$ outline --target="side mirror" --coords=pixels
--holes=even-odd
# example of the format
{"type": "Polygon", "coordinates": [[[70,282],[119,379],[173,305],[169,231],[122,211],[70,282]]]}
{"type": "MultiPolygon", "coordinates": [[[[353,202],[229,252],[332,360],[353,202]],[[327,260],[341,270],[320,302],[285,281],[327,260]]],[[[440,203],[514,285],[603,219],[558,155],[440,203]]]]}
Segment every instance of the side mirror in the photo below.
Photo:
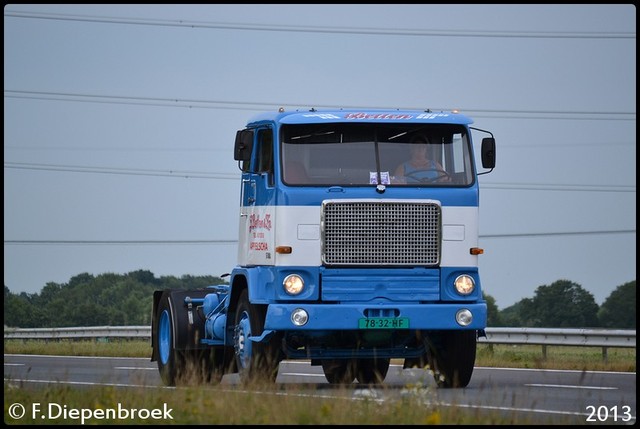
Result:
{"type": "Polygon", "coordinates": [[[253,130],[241,130],[237,131],[234,148],[234,160],[241,161],[249,161],[251,158],[254,136],[253,130]]]}
{"type": "Polygon", "coordinates": [[[483,168],[489,169],[493,169],[495,167],[496,157],[495,139],[492,137],[483,138],[481,148],[481,157],[483,168]]]}

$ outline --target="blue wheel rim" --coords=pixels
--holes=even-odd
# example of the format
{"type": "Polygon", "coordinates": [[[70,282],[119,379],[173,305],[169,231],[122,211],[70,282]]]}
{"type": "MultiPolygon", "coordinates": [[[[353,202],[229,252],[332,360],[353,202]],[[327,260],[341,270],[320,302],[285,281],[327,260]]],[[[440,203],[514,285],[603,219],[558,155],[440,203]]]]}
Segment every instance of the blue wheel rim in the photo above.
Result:
{"type": "Polygon", "coordinates": [[[239,331],[236,346],[240,364],[243,369],[249,366],[250,359],[252,351],[251,342],[247,339],[251,334],[250,321],[247,313],[245,312],[241,315],[241,319],[238,324],[239,331]]]}
{"type": "Polygon", "coordinates": [[[169,314],[167,310],[165,310],[160,314],[160,319],[158,325],[158,344],[159,356],[161,363],[165,365],[168,363],[170,354],[171,346],[171,330],[169,314]]]}

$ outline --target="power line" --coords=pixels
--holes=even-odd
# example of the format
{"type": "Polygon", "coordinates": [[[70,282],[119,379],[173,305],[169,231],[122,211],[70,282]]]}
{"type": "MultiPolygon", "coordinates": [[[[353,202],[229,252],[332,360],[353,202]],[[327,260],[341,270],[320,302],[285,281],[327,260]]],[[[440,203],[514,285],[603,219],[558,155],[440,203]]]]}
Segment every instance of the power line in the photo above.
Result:
{"type": "MultiPolygon", "coordinates": [[[[64,172],[107,174],[143,176],[154,176],[184,178],[198,178],[232,180],[238,180],[238,174],[169,170],[158,170],[125,168],[77,166],[46,164],[37,164],[10,162],[5,162],[3,167],[13,169],[37,170],[64,172]]],[[[486,183],[482,185],[482,189],[524,190],[563,191],[611,192],[636,193],[636,187],[631,185],[605,185],[524,183],[486,183]]]]}
{"type": "Polygon", "coordinates": [[[73,166],[65,165],[40,164],[36,164],[9,162],[5,162],[3,167],[13,169],[36,170],[51,171],[85,173],[123,175],[146,176],[158,176],[182,178],[198,178],[211,179],[234,180],[238,180],[238,175],[225,173],[214,173],[189,171],[167,170],[134,169],[126,168],[102,167],[73,166]]]}
{"type": "MultiPolygon", "coordinates": [[[[594,147],[607,148],[615,146],[636,146],[636,140],[620,141],[611,141],[607,140],[606,142],[599,141],[595,142],[591,141],[587,141],[569,142],[564,139],[562,143],[558,143],[554,141],[550,141],[549,143],[542,143],[538,142],[532,143],[500,144],[499,149],[507,148],[512,149],[534,148],[549,147],[547,148],[570,147],[578,147],[582,148],[587,147],[594,147]]],[[[18,148],[14,146],[4,146],[8,148],[18,148]]]]}
{"type": "MultiPolygon", "coordinates": [[[[344,105],[339,106],[335,105],[317,104],[310,106],[302,106],[296,103],[276,102],[278,103],[269,102],[199,99],[188,99],[157,97],[145,97],[78,93],[17,90],[4,89],[4,96],[8,98],[98,103],[168,107],[247,110],[260,111],[267,109],[275,110],[282,106],[292,106],[292,110],[299,108],[306,110],[312,107],[325,109],[381,109],[394,110],[398,109],[417,110],[425,110],[424,106],[416,107],[344,105]]],[[[456,108],[456,110],[473,113],[477,117],[516,119],[523,119],[522,115],[529,115],[531,119],[581,119],[585,115],[589,121],[599,119],[628,121],[635,120],[636,113],[631,111],[571,111],[549,110],[516,110],[469,108],[456,108]],[[560,118],[547,116],[549,115],[565,115],[560,118]],[[507,115],[505,116],[484,116],[486,115],[507,115]],[[605,115],[606,118],[597,118],[605,115]]],[[[449,111],[455,109],[434,107],[429,109],[436,111],[449,111]]]]}
{"type": "MultiPolygon", "coordinates": [[[[232,180],[238,180],[238,174],[171,170],[160,170],[106,167],[73,166],[65,165],[20,163],[14,162],[5,162],[3,167],[13,169],[36,170],[66,172],[107,174],[143,176],[154,176],[184,178],[198,178],[232,180]]],[[[509,183],[483,183],[482,189],[522,190],[567,191],[612,192],[636,193],[636,186],[630,185],[599,185],[577,184],[509,183]]]]}
{"type": "Polygon", "coordinates": [[[611,192],[634,193],[636,192],[636,186],[632,185],[599,185],[577,184],[542,184],[520,183],[513,183],[509,184],[505,183],[485,183],[481,185],[481,190],[487,189],[516,190],[532,190],[555,191],[576,191],[599,192],[611,192]]]}
{"type": "MultiPolygon", "coordinates": [[[[58,152],[62,151],[77,152],[152,152],[156,153],[161,152],[217,152],[232,153],[233,146],[223,147],[150,147],[128,146],[61,146],[57,145],[53,146],[35,145],[26,146],[22,145],[12,145],[5,142],[4,149],[15,151],[54,151],[58,152]]],[[[499,149],[518,149],[537,148],[544,147],[554,149],[572,147],[578,147],[583,148],[588,147],[604,149],[615,147],[636,147],[635,141],[607,141],[606,144],[599,142],[590,143],[586,142],[539,143],[525,144],[500,144],[499,149]]]]}
{"type": "Polygon", "coordinates": [[[172,107],[192,109],[217,109],[251,111],[277,110],[280,106],[299,106],[306,110],[309,107],[288,103],[244,102],[220,100],[197,100],[122,96],[80,94],[76,93],[52,93],[33,91],[5,90],[4,98],[75,102],[103,104],[111,104],[141,106],[164,107],[172,107]],[[11,94],[7,95],[7,92],[16,94],[11,94]]]}
{"type": "Polygon", "coordinates": [[[69,151],[92,152],[115,152],[119,151],[132,152],[214,152],[230,152],[234,151],[232,145],[226,148],[214,147],[176,147],[158,146],[150,147],[128,146],[94,146],[90,147],[82,146],[50,146],[38,145],[22,146],[5,144],[4,149],[27,151],[69,151]]]}
{"type": "Polygon", "coordinates": [[[367,27],[355,28],[349,27],[275,25],[271,24],[237,23],[138,18],[106,17],[84,15],[62,14],[31,12],[5,12],[3,16],[17,18],[85,22],[113,24],[171,27],[179,27],[197,29],[213,29],[251,31],[286,32],[334,34],[371,35],[401,36],[440,37],[507,38],[565,39],[636,39],[635,32],[573,32],[511,31],[459,30],[388,28],[390,29],[367,27]]]}
{"type": "Polygon", "coordinates": [[[536,233],[525,233],[503,234],[483,234],[479,235],[479,238],[518,238],[529,237],[552,236],[566,236],[589,235],[616,234],[625,234],[636,233],[636,229],[627,229],[625,230],[612,230],[590,231],[562,232],[536,233]]]}
{"type": "MultiPolygon", "coordinates": [[[[210,240],[4,240],[4,245],[203,245],[232,244],[239,243],[237,239],[230,240],[220,239],[212,239],[210,240]]],[[[575,231],[571,232],[551,232],[529,233],[486,234],[480,234],[479,238],[483,239],[506,238],[542,237],[563,236],[583,236],[587,235],[632,234],[636,234],[636,229],[624,229],[622,230],[575,231]]]]}
{"type": "Polygon", "coordinates": [[[208,245],[213,244],[234,244],[239,241],[235,239],[233,240],[5,240],[4,245],[197,245],[204,244],[208,245]]]}

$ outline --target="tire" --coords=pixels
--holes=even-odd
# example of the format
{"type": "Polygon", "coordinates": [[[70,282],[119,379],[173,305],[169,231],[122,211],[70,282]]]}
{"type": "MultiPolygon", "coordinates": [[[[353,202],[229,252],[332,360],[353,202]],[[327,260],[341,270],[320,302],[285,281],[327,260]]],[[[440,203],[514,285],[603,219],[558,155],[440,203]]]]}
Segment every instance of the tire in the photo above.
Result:
{"type": "Polygon", "coordinates": [[[360,384],[374,385],[383,383],[388,371],[390,364],[390,358],[374,358],[372,359],[359,359],[357,363],[356,378],[360,384]]]}
{"type": "Polygon", "coordinates": [[[259,336],[263,333],[265,315],[261,308],[249,302],[248,292],[246,288],[240,295],[236,312],[234,338],[235,362],[241,382],[245,383],[261,381],[272,383],[277,379],[279,362],[277,349],[273,342],[263,343],[257,343],[247,339],[251,336],[259,336]]]}
{"type": "Polygon", "coordinates": [[[170,294],[164,293],[161,298],[158,305],[156,337],[156,341],[158,352],[157,364],[161,378],[164,384],[170,386],[175,386],[179,375],[184,369],[184,359],[181,353],[176,350],[174,346],[174,341],[175,323],[171,307],[170,294]]]}
{"type": "Polygon", "coordinates": [[[429,339],[429,350],[428,355],[430,368],[433,372],[435,380],[438,386],[442,388],[462,388],[467,386],[470,381],[473,371],[475,363],[476,351],[476,330],[470,331],[445,331],[429,339]]]}
{"type": "Polygon", "coordinates": [[[357,374],[355,374],[356,361],[348,359],[327,359],[322,361],[322,366],[325,377],[330,384],[345,385],[353,383],[357,374]]]}
{"type": "Polygon", "coordinates": [[[164,384],[170,386],[175,386],[179,384],[215,384],[221,382],[224,372],[224,348],[210,348],[183,350],[175,348],[175,344],[181,344],[190,339],[175,338],[176,333],[182,333],[186,332],[183,326],[178,326],[181,322],[175,316],[174,301],[170,292],[162,295],[158,305],[156,337],[158,352],[157,363],[161,378],[164,384]]]}

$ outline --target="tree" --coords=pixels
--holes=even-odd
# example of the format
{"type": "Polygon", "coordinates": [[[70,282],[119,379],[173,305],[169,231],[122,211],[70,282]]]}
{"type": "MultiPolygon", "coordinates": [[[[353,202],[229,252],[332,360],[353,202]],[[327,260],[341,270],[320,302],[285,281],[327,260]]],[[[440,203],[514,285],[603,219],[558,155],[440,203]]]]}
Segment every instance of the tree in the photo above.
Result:
{"type": "Polygon", "coordinates": [[[601,326],[606,328],[625,329],[636,329],[636,281],[634,280],[617,287],[604,302],[600,308],[598,316],[601,326]]]}
{"type": "Polygon", "coordinates": [[[172,276],[157,278],[149,270],[137,270],[126,274],[104,273],[96,276],[86,273],[79,274],[71,278],[68,284],[47,283],[39,294],[12,294],[6,284],[4,294],[4,322],[6,326],[25,328],[35,328],[106,325],[116,326],[125,325],[150,325],[154,291],[168,288],[183,289],[197,288],[225,283],[222,278],[211,276],[196,276],[186,275],[179,278],[172,276]]]}
{"type": "Polygon", "coordinates": [[[68,284],[68,287],[72,288],[89,284],[94,280],[94,276],[90,274],[85,272],[77,275],[71,278],[68,284]]]}
{"type": "Polygon", "coordinates": [[[492,327],[497,327],[504,326],[499,310],[496,304],[495,298],[483,292],[483,296],[486,302],[487,306],[487,326],[492,327]]]}
{"type": "Polygon", "coordinates": [[[4,291],[4,325],[10,327],[19,327],[24,325],[29,319],[29,302],[23,297],[11,293],[8,287],[5,284],[4,291]]]}
{"type": "Polygon", "coordinates": [[[521,327],[534,326],[535,315],[535,311],[533,311],[533,300],[530,298],[525,298],[506,308],[499,313],[504,326],[513,327],[521,327]]]}
{"type": "Polygon", "coordinates": [[[149,284],[156,285],[160,284],[159,280],[155,278],[155,275],[151,271],[147,270],[136,270],[138,271],[133,271],[127,274],[128,277],[140,283],[145,284],[149,284]]]}
{"type": "Polygon", "coordinates": [[[533,327],[581,328],[594,327],[599,327],[598,312],[599,308],[592,294],[582,288],[579,284],[566,280],[559,280],[549,285],[539,286],[536,290],[532,306],[527,308],[527,318],[533,327]]]}

